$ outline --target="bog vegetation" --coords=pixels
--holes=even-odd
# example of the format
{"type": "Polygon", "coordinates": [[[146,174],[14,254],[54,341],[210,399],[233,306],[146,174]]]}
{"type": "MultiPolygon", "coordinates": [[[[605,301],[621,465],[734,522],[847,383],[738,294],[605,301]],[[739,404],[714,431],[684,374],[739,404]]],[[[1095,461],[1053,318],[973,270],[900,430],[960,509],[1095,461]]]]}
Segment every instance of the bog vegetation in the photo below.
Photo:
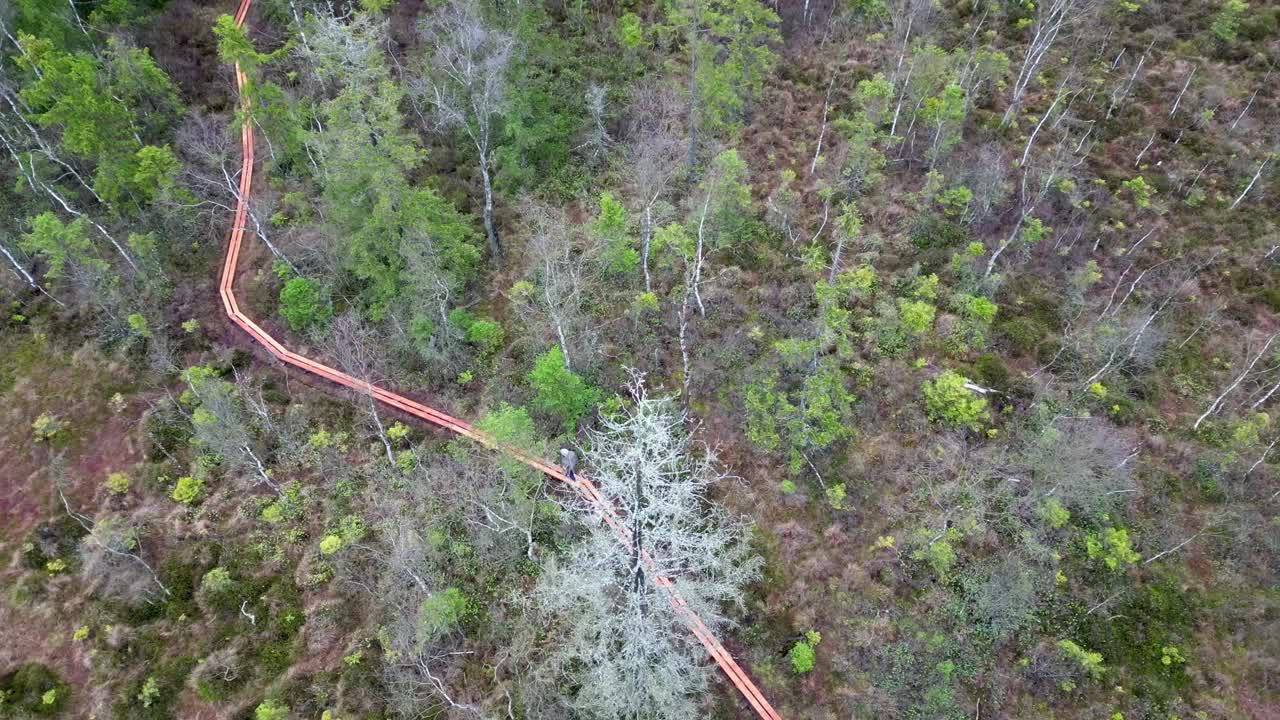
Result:
{"type": "Polygon", "coordinates": [[[242,26],[229,0],[14,0],[0,4],[0,413],[0,718],[740,718],[752,716],[652,581],[665,574],[787,718],[1217,720],[1272,717],[1280,701],[1280,482],[1280,133],[1280,9],[1262,0],[526,0],[256,0],[242,26]],[[240,123],[255,127],[257,162],[236,289],[241,308],[294,350],[467,419],[506,444],[551,461],[566,447],[617,509],[631,546],[561,486],[508,457],[420,425],[360,395],[282,369],[223,317],[216,279],[241,184],[240,123]],[[232,64],[244,72],[246,106],[235,91],[232,64]]]}

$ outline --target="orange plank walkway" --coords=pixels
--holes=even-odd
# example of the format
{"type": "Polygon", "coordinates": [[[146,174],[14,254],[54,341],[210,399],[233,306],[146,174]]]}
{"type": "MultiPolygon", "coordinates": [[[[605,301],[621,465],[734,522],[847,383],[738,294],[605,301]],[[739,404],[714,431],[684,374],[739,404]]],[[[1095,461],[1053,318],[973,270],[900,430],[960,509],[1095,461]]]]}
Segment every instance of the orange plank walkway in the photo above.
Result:
{"type": "MultiPolygon", "coordinates": [[[[569,486],[594,507],[625,544],[630,544],[630,534],[613,506],[588,479],[578,474],[572,482],[559,467],[502,444],[469,424],[398,394],[359,379],[290,350],[270,335],[240,310],[234,291],[233,284],[246,229],[247,202],[252,186],[254,162],[254,133],[247,113],[241,128],[242,162],[238,196],[225,259],[221,273],[219,290],[227,317],[280,361],[338,384],[370,395],[384,404],[473,440],[485,446],[505,453],[569,486]]],[[[656,585],[661,588],[690,630],[762,720],[781,720],[764,695],[701,619],[688,606],[671,579],[656,573],[652,559],[646,552],[645,562],[656,585]]],[[[241,0],[235,18],[237,26],[244,26],[252,0],[241,0]]],[[[246,110],[250,102],[242,94],[246,78],[238,64],[235,69],[237,86],[246,110]]]]}

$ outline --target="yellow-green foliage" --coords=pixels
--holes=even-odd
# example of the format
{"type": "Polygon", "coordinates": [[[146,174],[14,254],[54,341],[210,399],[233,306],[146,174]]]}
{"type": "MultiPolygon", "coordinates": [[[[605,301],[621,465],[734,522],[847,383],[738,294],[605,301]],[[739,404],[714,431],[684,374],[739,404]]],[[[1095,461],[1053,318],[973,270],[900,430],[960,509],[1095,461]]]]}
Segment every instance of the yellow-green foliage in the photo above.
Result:
{"type": "Polygon", "coordinates": [[[341,536],[337,534],[329,534],[322,539],[319,545],[320,552],[325,556],[329,556],[338,552],[343,546],[343,541],[341,536]]]}
{"type": "Polygon", "coordinates": [[[130,485],[130,478],[122,472],[114,472],[109,474],[104,484],[109,492],[116,495],[122,495],[128,492],[130,485]]]}
{"type": "Polygon", "coordinates": [[[184,476],[178,478],[172,491],[170,497],[175,501],[187,505],[194,504],[199,498],[203,489],[203,480],[192,476],[184,476]]]}
{"type": "Polygon", "coordinates": [[[1155,188],[1150,184],[1142,176],[1138,176],[1129,180],[1122,182],[1122,187],[1130,192],[1136,207],[1144,209],[1151,207],[1151,196],[1157,192],[1155,188]]]}
{"type": "Polygon", "coordinates": [[[1086,552],[1090,560],[1101,559],[1110,570],[1116,571],[1121,570],[1124,566],[1136,563],[1141,557],[1131,548],[1130,539],[1125,528],[1103,528],[1102,534],[1090,533],[1086,536],[1086,552]]]}
{"type": "Polygon", "coordinates": [[[1089,651],[1069,639],[1059,640],[1058,646],[1068,657],[1076,661],[1089,676],[1095,679],[1100,678],[1106,670],[1103,664],[1103,657],[1100,653],[1089,651]]]}
{"type": "Polygon", "coordinates": [[[931,381],[926,381],[922,388],[925,400],[926,412],[931,420],[949,425],[977,430],[981,423],[987,419],[987,402],[985,398],[965,387],[970,381],[966,378],[953,371],[947,370],[931,381]]]}
{"type": "Polygon", "coordinates": [[[32,424],[34,439],[38,442],[49,442],[56,438],[66,427],[66,423],[55,415],[44,413],[39,416],[32,424]]]}
{"type": "Polygon", "coordinates": [[[812,671],[816,662],[816,646],[821,640],[821,635],[816,631],[811,630],[805,633],[805,639],[796,642],[787,654],[793,670],[797,674],[805,674],[812,671]]]}
{"type": "Polygon", "coordinates": [[[1038,509],[1039,516],[1048,524],[1055,529],[1064,527],[1069,521],[1071,517],[1071,513],[1063,507],[1059,501],[1053,498],[1049,498],[1042,503],[1038,509]]]}
{"type": "Polygon", "coordinates": [[[915,334],[924,334],[932,327],[935,317],[936,311],[934,306],[924,301],[900,299],[898,302],[900,314],[903,324],[915,334]]]}

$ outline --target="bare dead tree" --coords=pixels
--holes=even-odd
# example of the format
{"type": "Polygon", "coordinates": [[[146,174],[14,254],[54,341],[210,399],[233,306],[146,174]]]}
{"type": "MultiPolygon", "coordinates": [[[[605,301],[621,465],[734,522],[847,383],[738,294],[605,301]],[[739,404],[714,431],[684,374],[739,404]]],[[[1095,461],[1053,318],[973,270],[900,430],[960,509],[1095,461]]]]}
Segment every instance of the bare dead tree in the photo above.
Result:
{"type": "Polygon", "coordinates": [[[1229,209],[1233,210],[1243,201],[1246,196],[1253,188],[1274,156],[1273,154],[1268,154],[1262,161],[1248,184],[1240,194],[1233,202],[1229,209]]]}
{"type": "MultiPolygon", "coordinates": [[[[195,203],[183,205],[173,200],[175,206],[198,210],[211,207],[214,212],[233,213],[237,202],[244,201],[255,235],[274,255],[297,274],[299,269],[272,239],[260,218],[261,214],[270,215],[271,211],[261,212],[262,192],[255,192],[252,197],[242,199],[239,186],[240,176],[239,147],[233,144],[226,130],[226,119],[195,112],[177,130],[179,152],[185,161],[182,165],[181,180],[196,199],[195,203]]],[[[220,224],[225,218],[224,214],[216,219],[220,224]]]]}
{"type": "Polygon", "coordinates": [[[585,94],[586,107],[590,118],[590,123],[586,132],[586,139],[576,149],[580,150],[587,149],[587,161],[593,165],[598,164],[607,154],[614,141],[608,130],[606,123],[608,87],[604,85],[598,85],[593,83],[588,88],[585,94]]]}
{"type": "Polygon", "coordinates": [[[521,202],[520,210],[529,230],[526,277],[530,281],[532,293],[514,299],[529,311],[529,317],[542,319],[549,331],[554,333],[562,350],[567,369],[577,360],[580,369],[583,362],[599,344],[596,340],[597,334],[586,310],[589,292],[594,283],[595,258],[599,255],[599,248],[589,233],[584,233],[569,220],[564,210],[530,200],[521,202]]]}
{"type": "Polygon", "coordinates": [[[1096,4],[1095,0],[1047,0],[1037,4],[1031,28],[1031,35],[1012,88],[1009,105],[1002,119],[1002,125],[1007,125],[1020,107],[1029,87],[1036,77],[1048,54],[1061,38],[1084,26],[1091,18],[1096,4]]]}
{"type": "Polygon", "coordinates": [[[899,0],[895,9],[890,15],[895,41],[899,48],[899,54],[890,81],[897,90],[897,97],[890,127],[890,138],[896,137],[896,131],[903,105],[914,69],[914,64],[909,62],[906,77],[902,78],[902,66],[910,50],[912,37],[926,34],[929,23],[933,18],[936,8],[930,0],[899,0]]]}
{"type": "Polygon", "coordinates": [[[345,372],[368,385],[368,391],[361,392],[371,425],[384,448],[389,465],[395,468],[395,454],[381,417],[372,389],[377,380],[376,375],[385,364],[381,351],[382,344],[373,329],[363,322],[355,310],[351,310],[333,319],[327,341],[330,351],[338,364],[345,372]]]}
{"type": "Polygon", "coordinates": [[[82,574],[100,585],[99,590],[110,597],[134,600],[147,595],[145,585],[153,584],[167,597],[172,594],[151,565],[143,558],[140,538],[136,530],[121,518],[111,517],[98,521],[73,509],[64,491],[66,468],[60,455],[50,465],[56,492],[66,514],[78,523],[87,533],[82,543],[82,574]]]}
{"type": "Polygon", "coordinates": [[[483,223],[490,247],[495,256],[502,256],[502,246],[494,222],[494,194],[491,174],[495,125],[505,107],[508,82],[507,74],[514,48],[514,37],[486,25],[476,0],[453,0],[422,22],[421,33],[433,53],[426,58],[424,75],[411,89],[410,96],[413,101],[428,106],[439,129],[461,131],[471,142],[477,152],[477,165],[483,184],[483,223]]]}
{"type": "Polygon", "coordinates": [[[1128,331],[1122,335],[1118,333],[1107,333],[1119,338],[1112,345],[1102,365],[1081,384],[1086,387],[1104,376],[1114,368],[1121,366],[1136,358],[1141,349],[1152,346],[1153,328],[1157,320],[1163,316],[1173,302],[1180,297],[1186,284],[1205,268],[1213,264],[1222,253],[1221,249],[1202,262],[1192,267],[1173,283],[1162,300],[1149,304],[1145,309],[1129,318],[1128,331]]]}
{"type": "Polygon", "coordinates": [[[1129,95],[1155,43],[1154,38],[1139,58],[1132,73],[1126,82],[1119,84],[1110,96],[1106,119],[1110,120],[1113,113],[1129,95]]]}
{"type": "Polygon", "coordinates": [[[233,469],[251,474],[256,477],[255,483],[264,485],[283,497],[283,490],[273,478],[266,459],[266,449],[261,436],[270,433],[271,427],[256,425],[254,420],[261,422],[263,413],[246,409],[246,383],[236,384],[208,376],[198,371],[189,371],[184,375],[188,388],[199,401],[199,406],[191,416],[195,437],[202,445],[221,457],[233,469]]]}
{"type": "Polygon", "coordinates": [[[1090,149],[1085,143],[1076,143],[1070,132],[1062,132],[1054,146],[1039,163],[1023,168],[1019,186],[1019,202],[1017,218],[1009,233],[991,254],[983,278],[991,275],[1000,256],[1018,240],[1025,225],[1047,197],[1057,181],[1084,162],[1090,149]]]}
{"type": "Polygon", "coordinates": [[[639,85],[633,90],[628,115],[631,119],[628,131],[628,166],[632,192],[639,204],[642,265],[645,278],[646,292],[652,292],[651,259],[652,238],[657,224],[662,217],[655,218],[655,214],[672,181],[680,170],[683,144],[679,137],[680,117],[679,99],[671,88],[664,85],[651,83],[639,85]]]}
{"type": "Polygon", "coordinates": [[[1244,368],[1228,386],[1219,394],[1205,411],[1197,419],[1193,425],[1193,430],[1198,428],[1205,419],[1218,411],[1226,397],[1234,391],[1253,371],[1258,362],[1265,356],[1268,349],[1278,336],[1280,338],[1280,333],[1276,333],[1269,336],[1262,346],[1260,350],[1249,359],[1250,352],[1246,351],[1245,356],[1247,363],[1244,368]]]}
{"type": "MultiPolygon", "coordinates": [[[[1230,129],[1235,130],[1238,125],[1251,108],[1260,90],[1256,90],[1251,95],[1249,99],[1245,105],[1232,123],[1230,129]]],[[[1261,84],[1263,87],[1267,87],[1267,82],[1273,70],[1269,68],[1261,84]]]]}
{"type": "Polygon", "coordinates": [[[0,241],[0,251],[10,263],[13,273],[17,276],[31,288],[43,294],[62,308],[66,306],[59,300],[48,292],[31,274],[26,268],[4,244],[0,241]]]}

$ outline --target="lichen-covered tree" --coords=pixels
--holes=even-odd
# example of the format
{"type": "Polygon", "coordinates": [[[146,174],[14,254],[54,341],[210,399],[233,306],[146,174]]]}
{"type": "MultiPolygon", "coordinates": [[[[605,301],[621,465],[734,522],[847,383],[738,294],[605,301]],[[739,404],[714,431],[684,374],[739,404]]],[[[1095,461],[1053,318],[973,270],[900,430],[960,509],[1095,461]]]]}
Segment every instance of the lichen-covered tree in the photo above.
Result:
{"type": "Polygon", "coordinates": [[[709,488],[727,478],[712,453],[689,438],[685,415],[671,397],[649,397],[638,377],[631,384],[632,398],[618,414],[603,418],[601,430],[591,435],[586,457],[590,474],[605,499],[615,508],[627,538],[622,542],[614,529],[598,520],[598,512],[587,506],[576,511],[585,536],[567,555],[549,561],[539,580],[534,602],[557,639],[540,671],[543,679],[577,688],[565,702],[584,716],[603,719],[672,719],[698,716],[710,673],[704,650],[656,580],[666,577],[714,634],[732,624],[725,612],[742,605],[744,586],[758,576],[761,565],[748,546],[748,526],[709,500],[709,488]]]}

